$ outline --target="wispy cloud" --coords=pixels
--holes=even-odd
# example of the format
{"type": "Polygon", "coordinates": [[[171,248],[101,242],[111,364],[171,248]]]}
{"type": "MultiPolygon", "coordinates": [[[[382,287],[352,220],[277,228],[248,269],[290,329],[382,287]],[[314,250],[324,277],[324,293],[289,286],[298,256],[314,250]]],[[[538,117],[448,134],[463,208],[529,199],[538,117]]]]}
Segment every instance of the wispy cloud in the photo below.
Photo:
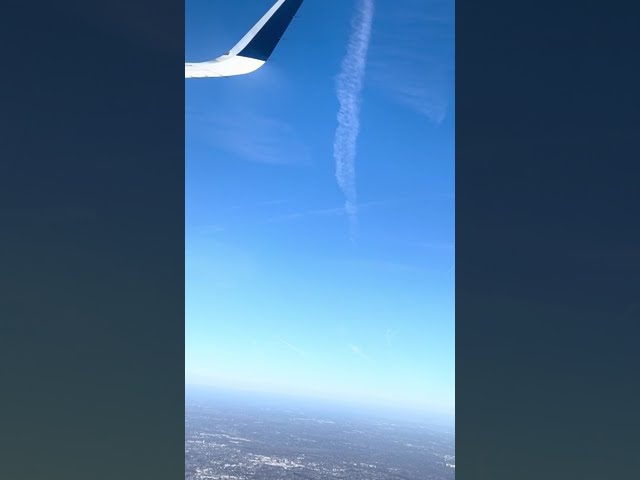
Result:
{"type": "Polygon", "coordinates": [[[306,357],[308,356],[308,353],[292,344],[281,338],[278,338],[278,341],[292,351],[296,353],[301,356],[306,357]]]}
{"type": "MultiPolygon", "coordinates": [[[[253,221],[241,222],[234,222],[234,227],[246,227],[256,224],[260,225],[277,224],[298,221],[314,217],[340,217],[347,214],[343,206],[335,206],[326,208],[314,208],[285,213],[275,214],[262,219],[257,219],[253,221]]],[[[226,232],[234,228],[217,223],[193,226],[189,226],[189,228],[200,234],[216,234],[226,232]]],[[[405,198],[398,199],[391,199],[363,202],[357,205],[358,211],[364,211],[378,207],[391,206],[409,200],[405,198]]],[[[269,207],[287,203],[284,201],[266,201],[247,206],[237,205],[232,206],[225,209],[219,209],[222,211],[232,212],[264,206],[269,207]]]]}
{"type": "Polygon", "coordinates": [[[201,131],[203,136],[220,148],[235,156],[258,163],[276,165],[304,165],[309,163],[310,155],[306,145],[300,140],[294,127],[290,124],[284,121],[256,114],[230,114],[202,121],[201,131]]]}
{"type": "Polygon", "coordinates": [[[371,361],[371,359],[358,345],[350,344],[349,347],[351,351],[355,354],[368,361],[371,361]]]}
{"type": "Polygon", "coordinates": [[[444,242],[440,243],[430,242],[416,242],[414,245],[421,248],[437,250],[450,251],[455,251],[455,244],[452,242],[444,242]]]}
{"type": "Polygon", "coordinates": [[[338,184],[346,197],[345,210],[350,219],[352,241],[355,241],[357,222],[357,199],[355,177],[355,168],[356,148],[360,127],[360,114],[361,92],[363,84],[366,66],[366,60],[371,36],[374,8],[374,0],[359,0],[359,5],[352,20],[352,30],[347,49],[347,53],[343,59],[340,72],[337,78],[336,92],[339,103],[339,111],[337,116],[338,124],[334,141],[334,157],[336,165],[336,176],[338,184]]]}
{"type": "Polygon", "coordinates": [[[422,266],[416,264],[404,263],[393,261],[389,261],[381,259],[353,258],[338,260],[332,263],[354,270],[361,271],[374,271],[381,272],[388,275],[394,274],[413,274],[424,275],[430,272],[436,271],[435,269],[422,266]]]}
{"type": "Polygon", "coordinates": [[[336,208],[316,209],[299,212],[296,212],[279,215],[268,218],[260,223],[277,223],[291,221],[300,219],[312,216],[323,216],[344,215],[344,207],[334,207],[336,208]]]}
{"type": "MultiPolygon", "coordinates": [[[[315,216],[342,216],[348,214],[343,207],[331,207],[333,208],[314,209],[278,215],[262,221],[261,223],[277,223],[298,220],[315,216]]],[[[385,205],[391,203],[391,201],[372,201],[358,204],[356,206],[359,211],[373,207],[385,205]]]]}
{"type": "Polygon", "coordinates": [[[398,331],[392,328],[388,328],[385,334],[385,337],[388,345],[392,345],[391,344],[392,339],[398,335],[398,331]]]}
{"type": "Polygon", "coordinates": [[[394,9],[381,16],[381,22],[385,23],[375,45],[370,63],[374,85],[383,91],[398,104],[410,109],[439,125],[447,115],[449,96],[453,83],[454,57],[454,3],[446,1],[399,0],[388,5],[394,9]]]}

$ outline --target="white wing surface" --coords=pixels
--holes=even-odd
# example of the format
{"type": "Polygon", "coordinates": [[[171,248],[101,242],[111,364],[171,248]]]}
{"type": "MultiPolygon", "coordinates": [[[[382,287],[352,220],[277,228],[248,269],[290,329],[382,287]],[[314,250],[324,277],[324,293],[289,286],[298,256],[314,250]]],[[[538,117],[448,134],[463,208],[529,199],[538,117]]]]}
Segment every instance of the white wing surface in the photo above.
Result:
{"type": "Polygon", "coordinates": [[[193,63],[185,63],[185,78],[203,78],[226,77],[251,73],[263,66],[270,56],[302,4],[303,0],[278,0],[271,8],[237,44],[226,54],[209,61],[193,63]]]}

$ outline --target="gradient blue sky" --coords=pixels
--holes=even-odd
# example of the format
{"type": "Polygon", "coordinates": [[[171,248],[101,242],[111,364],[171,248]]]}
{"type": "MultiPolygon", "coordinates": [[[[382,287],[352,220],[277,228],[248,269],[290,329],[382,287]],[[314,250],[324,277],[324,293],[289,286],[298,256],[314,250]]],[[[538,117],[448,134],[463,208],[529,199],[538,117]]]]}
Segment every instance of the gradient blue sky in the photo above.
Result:
{"type": "MultiPolygon", "coordinates": [[[[351,30],[351,19],[361,0],[306,0],[269,63],[255,74],[227,79],[187,80],[186,88],[186,383],[290,393],[442,412],[454,412],[454,6],[452,1],[406,0],[376,0],[363,90],[356,164],[356,180],[359,212],[356,241],[352,241],[342,193],[336,182],[333,146],[338,110],[336,82],[351,30]]],[[[274,0],[186,0],[186,60],[208,60],[228,51],[271,5],[274,0]]]]}

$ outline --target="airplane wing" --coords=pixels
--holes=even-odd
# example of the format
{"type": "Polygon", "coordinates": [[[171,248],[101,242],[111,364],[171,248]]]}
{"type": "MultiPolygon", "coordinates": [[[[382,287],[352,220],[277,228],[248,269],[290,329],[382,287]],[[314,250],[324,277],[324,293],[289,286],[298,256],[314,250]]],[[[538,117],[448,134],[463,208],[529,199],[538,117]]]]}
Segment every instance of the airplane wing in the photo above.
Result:
{"type": "Polygon", "coordinates": [[[253,72],[262,66],[267,61],[304,0],[278,0],[271,8],[237,44],[227,53],[213,60],[195,63],[185,63],[185,78],[201,78],[224,77],[246,74],[253,72]]]}

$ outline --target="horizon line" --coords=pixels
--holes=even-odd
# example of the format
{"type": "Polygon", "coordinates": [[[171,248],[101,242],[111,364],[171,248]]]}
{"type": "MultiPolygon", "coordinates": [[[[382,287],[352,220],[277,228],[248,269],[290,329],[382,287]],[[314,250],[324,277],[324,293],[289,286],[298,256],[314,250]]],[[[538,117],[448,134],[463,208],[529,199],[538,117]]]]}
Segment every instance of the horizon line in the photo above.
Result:
{"type": "Polygon", "coordinates": [[[273,390],[258,387],[237,385],[233,386],[189,381],[185,381],[185,398],[189,390],[195,389],[220,391],[227,393],[243,394],[249,396],[261,396],[287,398],[292,400],[296,399],[308,402],[319,402],[324,403],[328,406],[350,408],[360,407],[380,413],[386,412],[398,415],[416,415],[424,420],[433,421],[445,421],[448,427],[456,425],[455,405],[452,411],[447,408],[429,407],[425,405],[405,404],[381,400],[368,401],[362,398],[337,398],[337,396],[311,392],[307,393],[291,391],[273,390]]]}

